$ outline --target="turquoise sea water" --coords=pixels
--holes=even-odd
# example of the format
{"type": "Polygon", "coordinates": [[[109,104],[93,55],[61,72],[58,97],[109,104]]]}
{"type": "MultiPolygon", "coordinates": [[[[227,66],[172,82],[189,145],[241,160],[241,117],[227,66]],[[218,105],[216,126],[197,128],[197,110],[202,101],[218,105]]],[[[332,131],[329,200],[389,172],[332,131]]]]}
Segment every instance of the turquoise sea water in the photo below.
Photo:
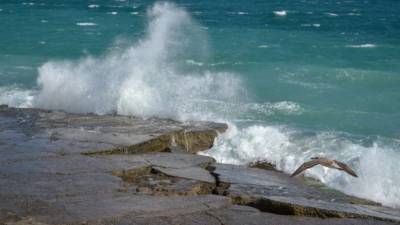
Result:
{"type": "Polygon", "coordinates": [[[258,1],[254,0],[214,1],[198,1],[190,0],[170,2],[111,0],[82,1],[52,0],[31,1],[1,0],[0,5],[0,102],[14,106],[59,109],[75,112],[118,113],[146,117],[155,116],[186,120],[213,120],[230,123],[230,130],[218,138],[213,149],[206,153],[222,162],[240,164],[267,159],[289,173],[310,156],[324,155],[336,158],[351,164],[361,177],[355,179],[336,171],[316,168],[307,173],[330,186],[351,194],[375,200],[390,206],[400,207],[400,170],[397,166],[400,156],[400,13],[400,2],[395,0],[369,1],[348,0],[258,1]]]}

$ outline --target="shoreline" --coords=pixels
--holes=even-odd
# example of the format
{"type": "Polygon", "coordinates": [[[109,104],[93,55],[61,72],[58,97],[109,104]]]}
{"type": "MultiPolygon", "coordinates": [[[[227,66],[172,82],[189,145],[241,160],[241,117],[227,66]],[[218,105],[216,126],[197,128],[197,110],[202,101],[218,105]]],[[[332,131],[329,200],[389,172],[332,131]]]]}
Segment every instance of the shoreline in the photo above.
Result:
{"type": "Polygon", "coordinates": [[[386,207],[371,201],[350,196],[318,184],[310,184],[310,179],[291,178],[286,174],[266,168],[255,168],[217,163],[213,158],[194,154],[212,147],[215,137],[227,129],[227,125],[213,122],[189,122],[183,123],[167,119],[143,119],[135,117],[87,114],[75,114],[49,110],[13,108],[4,105],[0,107],[0,173],[1,177],[0,194],[2,200],[0,204],[0,224],[111,224],[159,224],[163,221],[167,224],[317,224],[328,222],[332,224],[388,224],[400,222],[400,210],[386,207]]]}

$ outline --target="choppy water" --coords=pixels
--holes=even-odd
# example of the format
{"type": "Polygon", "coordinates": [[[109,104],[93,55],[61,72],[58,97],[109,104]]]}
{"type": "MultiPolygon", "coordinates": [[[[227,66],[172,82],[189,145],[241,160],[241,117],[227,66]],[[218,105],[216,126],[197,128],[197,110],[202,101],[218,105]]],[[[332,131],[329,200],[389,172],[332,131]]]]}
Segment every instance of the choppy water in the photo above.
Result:
{"type": "Polygon", "coordinates": [[[188,0],[167,3],[163,2],[118,0],[114,1],[42,0],[33,1],[1,0],[0,5],[0,103],[23,107],[38,107],[76,112],[117,113],[148,117],[153,116],[174,118],[181,120],[210,120],[228,122],[230,126],[229,131],[218,138],[213,149],[206,153],[221,162],[242,164],[257,160],[268,159],[279,168],[289,173],[305,160],[315,155],[325,155],[349,163],[360,174],[357,179],[336,171],[316,167],[307,173],[332,187],[354,195],[378,201],[390,206],[400,207],[400,111],[400,2],[395,0],[369,1],[348,0],[258,1],[247,0],[223,1],[200,1],[188,0]]]}

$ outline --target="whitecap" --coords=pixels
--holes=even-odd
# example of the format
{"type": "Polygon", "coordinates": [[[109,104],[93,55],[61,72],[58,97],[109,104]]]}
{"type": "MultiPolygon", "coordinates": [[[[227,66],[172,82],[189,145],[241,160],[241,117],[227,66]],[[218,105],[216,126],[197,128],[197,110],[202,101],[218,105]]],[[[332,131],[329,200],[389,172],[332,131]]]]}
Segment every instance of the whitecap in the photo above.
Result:
{"type": "Polygon", "coordinates": [[[279,11],[274,11],[273,13],[277,16],[286,16],[287,15],[287,11],[283,10],[279,11]]]}
{"type": "Polygon", "coordinates": [[[213,66],[224,65],[228,64],[228,62],[223,61],[221,62],[212,63],[209,65],[213,66]]]}
{"type": "Polygon", "coordinates": [[[198,66],[202,66],[205,64],[201,62],[200,62],[190,59],[185,61],[188,65],[189,64],[198,66]]]}
{"type": "Polygon", "coordinates": [[[107,12],[107,14],[113,15],[117,15],[119,13],[115,11],[111,12],[107,12]]]}
{"type": "Polygon", "coordinates": [[[338,17],[339,15],[335,13],[323,13],[326,15],[332,17],[338,17]]]}
{"type": "Polygon", "coordinates": [[[81,26],[95,26],[98,24],[91,22],[79,22],[77,23],[76,24],[76,25],[81,26]]]}
{"type": "Polygon", "coordinates": [[[311,25],[318,28],[322,25],[319,24],[313,24],[311,25]]]}
{"type": "Polygon", "coordinates": [[[92,4],[88,5],[88,8],[99,8],[100,6],[96,4],[92,4]]]}
{"type": "Polygon", "coordinates": [[[23,66],[17,66],[14,68],[21,70],[33,70],[33,68],[29,66],[25,66],[21,65],[23,66]]]}
{"type": "Polygon", "coordinates": [[[140,13],[138,12],[132,12],[129,14],[134,15],[138,15],[140,13]]]}
{"type": "Polygon", "coordinates": [[[346,47],[351,48],[374,48],[378,46],[374,44],[361,44],[359,45],[346,45],[346,47]]]}
{"type": "Polygon", "coordinates": [[[267,45],[259,45],[258,48],[269,48],[271,46],[267,45]]]}
{"type": "Polygon", "coordinates": [[[244,12],[240,11],[236,13],[239,15],[247,15],[248,13],[249,12],[244,12]]]}

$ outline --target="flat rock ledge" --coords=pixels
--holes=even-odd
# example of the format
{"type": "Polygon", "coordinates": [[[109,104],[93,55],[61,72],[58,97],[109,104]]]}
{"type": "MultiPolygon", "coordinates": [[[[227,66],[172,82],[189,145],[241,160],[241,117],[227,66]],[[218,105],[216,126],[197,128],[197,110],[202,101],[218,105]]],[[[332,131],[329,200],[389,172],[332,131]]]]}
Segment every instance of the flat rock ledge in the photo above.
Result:
{"type": "Polygon", "coordinates": [[[36,109],[22,109],[12,108],[2,105],[0,109],[0,224],[152,224],[203,224],[207,225],[286,224],[395,224],[400,223],[400,211],[382,206],[376,203],[346,195],[335,191],[309,184],[300,178],[291,178],[287,175],[267,168],[254,168],[216,163],[212,158],[194,154],[212,147],[215,137],[228,128],[225,124],[202,122],[189,122],[183,123],[165,119],[128,117],[107,115],[102,116],[91,114],[74,114],[36,109]]]}

